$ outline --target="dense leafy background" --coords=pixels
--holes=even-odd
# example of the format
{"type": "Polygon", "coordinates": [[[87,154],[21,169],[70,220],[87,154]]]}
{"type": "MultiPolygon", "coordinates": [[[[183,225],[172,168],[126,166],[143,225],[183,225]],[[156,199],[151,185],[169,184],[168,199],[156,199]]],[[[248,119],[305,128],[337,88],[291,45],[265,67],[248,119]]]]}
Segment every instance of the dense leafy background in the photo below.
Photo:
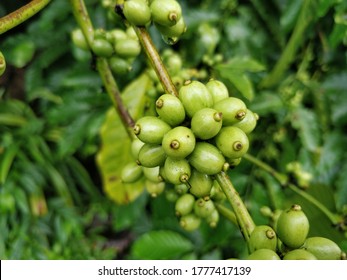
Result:
{"type": "MultiPolygon", "coordinates": [[[[174,258],[195,259],[223,259],[233,257],[244,257],[247,251],[239,230],[223,217],[215,230],[203,224],[198,232],[186,233],[180,228],[174,214],[173,205],[164,194],[153,200],[145,191],[130,204],[119,205],[105,192],[100,169],[95,160],[102,145],[101,135],[111,103],[93,66],[91,55],[75,47],[70,40],[70,33],[76,26],[68,1],[53,1],[48,7],[29,21],[0,36],[0,48],[7,60],[8,67],[0,83],[0,259],[170,259],[174,258]]],[[[212,76],[221,79],[227,84],[231,94],[243,99],[251,109],[259,114],[260,120],[252,138],[251,154],[291,177],[293,182],[303,187],[334,213],[346,217],[347,197],[346,129],[347,125],[347,48],[346,0],[292,1],[281,0],[261,1],[214,0],[196,1],[181,1],[188,28],[187,32],[175,46],[167,46],[154,28],[149,29],[160,52],[170,48],[182,56],[185,69],[199,69],[203,81],[212,76]],[[299,163],[299,172],[288,171],[288,163],[299,163]],[[299,181],[308,173],[311,177],[310,183],[299,181]]],[[[257,224],[270,222],[260,211],[264,205],[273,209],[283,209],[293,203],[301,203],[312,224],[310,234],[331,238],[347,251],[346,235],[333,226],[320,210],[290,190],[283,188],[272,177],[244,159],[239,167],[230,172],[230,177],[242,196],[257,224]]],[[[125,28],[98,0],[87,0],[87,4],[94,26],[106,29],[125,28]]],[[[143,53],[134,63],[132,72],[118,79],[119,87],[125,92],[130,83],[140,83],[148,68],[143,53]]],[[[22,5],[26,1],[0,1],[0,17],[22,5]]],[[[117,127],[113,127],[116,147],[120,146],[117,127]]]]}

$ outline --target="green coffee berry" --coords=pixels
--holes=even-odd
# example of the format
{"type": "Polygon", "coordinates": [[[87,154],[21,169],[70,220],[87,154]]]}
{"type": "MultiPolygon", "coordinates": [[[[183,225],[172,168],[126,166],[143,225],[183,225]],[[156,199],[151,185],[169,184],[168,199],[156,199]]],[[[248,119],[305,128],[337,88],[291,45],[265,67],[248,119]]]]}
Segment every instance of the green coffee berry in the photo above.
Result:
{"type": "Polygon", "coordinates": [[[249,252],[251,253],[257,250],[262,249],[269,249],[273,251],[276,251],[277,243],[277,237],[275,232],[270,226],[264,225],[259,225],[261,226],[256,226],[252,232],[251,232],[248,243],[249,247],[249,252]]]}
{"type": "Polygon", "coordinates": [[[153,144],[144,144],[142,148],[140,150],[138,156],[137,163],[142,166],[150,168],[163,165],[167,157],[161,145],[153,144]]]}
{"type": "Polygon", "coordinates": [[[340,260],[342,252],[339,246],[333,241],[327,238],[321,237],[308,237],[303,245],[303,249],[305,249],[309,252],[316,256],[317,259],[322,260],[340,260]]]}
{"type": "Polygon", "coordinates": [[[114,29],[107,32],[106,36],[111,43],[114,44],[118,41],[123,40],[128,38],[128,36],[124,30],[120,29],[114,29]]]}
{"type": "Polygon", "coordinates": [[[163,179],[160,175],[159,172],[160,166],[156,166],[156,167],[149,168],[147,167],[143,167],[143,173],[147,180],[149,180],[153,182],[158,183],[163,181],[163,179]]]}
{"type": "Polygon", "coordinates": [[[210,194],[212,188],[213,182],[212,178],[208,175],[204,173],[202,173],[194,169],[193,168],[190,178],[188,182],[189,188],[189,192],[195,196],[196,197],[208,197],[210,194]]]}
{"type": "Polygon", "coordinates": [[[147,116],[140,118],[136,123],[134,127],[134,132],[137,137],[142,141],[145,143],[156,144],[161,144],[164,136],[167,132],[171,130],[171,127],[165,122],[153,116],[147,116]]]}
{"type": "Polygon", "coordinates": [[[105,39],[101,38],[97,38],[96,40],[95,38],[91,44],[91,48],[94,54],[101,57],[109,57],[113,54],[114,50],[112,44],[108,41],[105,39]]]}
{"type": "Polygon", "coordinates": [[[225,158],[218,149],[218,148],[211,144],[206,142],[197,142],[194,150],[189,157],[189,161],[192,166],[198,171],[205,174],[209,175],[213,175],[217,174],[222,171],[225,163],[225,158]]]}
{"type": "Polygon", "coordinates": [[[247,260],[280,260],[280,258],[273,250],[267,249],[259,249],[250,254],[247,258],[247,260]]]}
{"type": "Polygon", "coordinates": [[[191,169],[189,164],[187,160],[183,159],[174,159],[170,157],[167,157],[164,164],[164,168],[165,176],[168,181],[173,184],[177,184],[186,183],[189,179],[191,175],[191,169]]]}
{"type": "Polygon", "coordinates": [[[187,184],[183,183],[181,184],[176,185],[175,184],[174,189],[178,195],[182,195],[188,192],[189,188],[187,184]]]}
{"type": "Polygon", "coordinates": [[[188,193],[184,194],[177,199],[175,205],[175,212],[177,216],[184,216],[192,212],[194,207],[195,199],[195,197],[191,194],[188,193]]]}
{"type": "Polygon", "coordinates": [[[214,201],[221,201],[226,199],[225,193],[224,193],[219,184],[215,179],[213,182],[213,183],[210,194],[210,198],[214,201]]]}
{"type": "Polygon", "coordinates": [[[206,217],[206,221],[210,227],[215,228],[217,225],[219,221],[219,213],[217,209],[214,209],[210,215],[206,217]]]}
{"type": "Polygon", "coordinates": [[[229,97],[227,98],[219,101],[213,105],[213,108],[217,110],[218,112],[222,112],[223,116],[223,126],[229,126],[234,124],[242,120],[246,116],[247,110],[245,103],[240,99],[233,97],[229,97]]]}
{"type": "MultiPolygon", "coordinates": [[[[168,72],[169,70],[170,75],[172,75],[172,79],[175,85],[177,84],[177,79],[179,78],[181,79],[181,77],[177,76],[175,77],[174,75],[179,75],[180,70],[181,72],[182,66],[182,62],[183,64],[181,57],[177,53],[173,53],[164,59],[167,66],[168,72]],[[176,78],[176,82],[174,81],[176,78]]],[[[179,83],[183,85],[183,81],[180,80],[179,83]]]]}
{"type": "Polygon", "coordinates": [[[189,128],[182,126],[177,126],[165,134],[162,142],[162,146],[166,154],[170,157],[177,159],[182,159],[188,156],[194,150],[196,141],[193,132],[189,128]]]}
{"type": "Polygon", "coordinates": [[[300,205],[294,204],[291,208],[286,210],[281,213],[278,219],[277,224],[277,234],[281,241],[289,248],[294,249],[301,247],[304,243],[308,234],[309,230],[309,222],[305,214],[302,210],[300,205]]]}
{"type": "Polygon", "coordinates": [[[242,157],[249,149],[249,141],[247,135],[239,128],[232,126],[223,127],[215,138],[216,145],[221,152],[226,157],[230,159],[234,159],[242,157]]]}
{"type": "Polygon", "coordinates": [[[203,108],[195,113],[192,118],[191,121],[191,129],[196,136],[197,137],[203,140],[211,139],[212,138],[217,135],[220,130],[222,127],[223,120],[222,114],[214,109],[210,108],[203,108]]]}
{"type": "MultiPolygon", "coordinates": [[[[73,42],[75,46],[84,50],[89,50],[89,47],[85,37],[81,29],[79,28],[72,30],[71,36],[72,42],[73,42]]],[[[1,66],[1,62],[0,64],[1,66]]]]}
{"type": "Polygon", "coordinates": [[[199,110],[208,107],[212,107],[213,103],[213,99],[208,90],[204,84],[198,81],[186,81],[179,91],[179,98],[182,102],[188,116],[191,117],[199,110]]]}
{"type": "Polygon", "coordinates": [[[227,158],[227,162],[229,163],[229,167],[232,168],[234,168],[239,165],[242,159],[242,157],[238,157],[240,158],[235,158],[233,159],[227,158]]]}
{"type": "Polygon", "coordinates": [[[203,198],[199,198],[195,201],[194,206],[194,212],[197,216],[202,218],[206,218],[210,215],[211,215],[214,210],[215,210],[215,206],[212,200],[208,199],[206,200],[203,198]]]}
{"type": "Polygon", "coordinates": [[[179,41],[179,37],[171,37],[163,35],[161,36],[164,42],[169,45],[173,45],[177,43],[179,41]]]}
{"type": "Polygon", "coordinates": [[[108,62],[111,69],[114,74],[122,75],[127,73],[131,71],[132,67],[131,63],[127,60],[114,55],[110,57],[108,62]]]}
{"type": "Polygon", "coordinates": [[[127,39],[119,40],[115,42],[114,47],[115,53],[119,55],[120,57],[124,58],[128,58],[135,57],[139,55],[141,51],[141,47],[138,41],[134,39],[128,38],[127,39]]]}
{"type": "Polygon", "coordinates": [[[162,193],[165,189],[165,182],[154,182],[150,180],[146,180],[145,182],[145,186],[146,190],[151,196],[153,198],[155,198],[162,193]]]}
{"type": "Polygon", "coordinates": [[[186,32],[187,28],[183,17],[180,18],[180,19],[175,25],[171,26],[166,26],[159,24],[155,24],[155,25],[161,34],[168,37],[172,38],[179,37],[184,33],[186,32]]]}
{"type": "Polygon", "coordinates": [[[136,181],[141,178],[142,174],[142,167],[140,166],[135,162],[130,162],[123,167],[121,174],[121,178],[122,182],[127,183],[132,183],[136,181]]]}
{"type": "Polygon", "coordinates": [[[143,146],[145,143],[140,140],[141,139],[136,138],[132,141],[131,146],[131,153],[134,158],[137,159],[140,151],[143,146]]]}
{"type": "Polygon", "coordinates": [[[218,80],[212,79],[210,79],[206,86],[208,89],[213,99],[214,104],[229,97],[229,93],[227,88],[225,85],[225,84],[218,80]]]}
{"type": "Polygon", "coordinates": [[[123,13],[128,22],[136,26],[144,26],[151,22],[151,11],[148,4],[146,0],[128,0],[124,2],[123,11],[123,13]]]}
{"type": "Polygon", "coordinates": [[[308,251],[307,251],[303,249],[297,249],[290,251],[285,254],[283,258],[283,260],[317,260],[316,256],[308,251]]]}
{"type": "Polygon", "coordinates": [[[185,117],[185,110],[179,98],[169,94],[164,94],[158,98],[155,105],[156,105],[156,110],[161,119],[173,127],[178,125],[182,123],[184,121],[185,117]]]}
{"type": "Polygon", "coordinates": [[[194,214],[194,213],[190,213],[186,215],[181,217],[179,221],[180,226],[187,231],[189,231],[190,232],[195,230],[198,229],[201,223],[201,218],[194,214]]]}
{"type": "Polygon", "coordinates": [[[182,15],[182,12],[180,4],[177,1],[173,0],[155,0],[151,3],[150,7],[153,21],[164,26],[172,26],[176,24],[180,19],[182,15]]]}
{"type": "Polygon", "coordinates": [[[254,129],[256,126],[258,118],[258,115],[252,112],[251,110],[247,109],[246,116],[241,121],[234,124],[232,125],[241,129],[247,134],[251,133],[254,129]]]}
{"type": "Polygon", "coordinates": [[[164,193],[165,195],[165,197],[167,201],[175,203],[179,197],[179,196],[173,189],[169,188],[170,189],[166,189],[164,193]]]}

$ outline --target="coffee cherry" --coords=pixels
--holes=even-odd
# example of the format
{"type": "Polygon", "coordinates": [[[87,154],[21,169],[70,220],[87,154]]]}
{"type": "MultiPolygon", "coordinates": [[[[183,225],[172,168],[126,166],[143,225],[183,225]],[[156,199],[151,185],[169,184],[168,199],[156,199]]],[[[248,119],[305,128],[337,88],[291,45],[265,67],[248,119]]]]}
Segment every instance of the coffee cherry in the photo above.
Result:
{"type": "Polygon", "coordinates": [[[204,84],[198,81],[186,81],[179,91],[179,98],[183,104],[184,107],[188,116],[191,117],[199,110],[208,107],[212,107],[213,103],[213,99],[208,90],[204,84]]]}
{"type": "Polygon", "coordinates": [[[341,259],[341,255],[342,253],[340,247],[333,241],[329,239],[322,237],[308,237],[303,245],[303,249],[305,249],[309,252],[316,256],[317,259],[322,260],[339,260],[341,259]]]}
{"type": "Polygon", "coordinates": [[[219,213],[217,209],[214,209],[211,214],[207,217],[206,216],[206,221],[211,228],[215,228],[217,225],[219,221],[219,213]]]}
{"type": "Polygon", "coordinates": [[[192,166],[198,171],[205,174],[210,175],[214,175],[222,171],[225,163],[225,158],[218,149],[218,148],[211,144],[206,142],[197,142],[194,150],[189,157],[189,161],[192,166]]]}
{"type": "Polygon", "coordinates": [[[197,216],[202,218],[206,218],[211,215],[214,210],[215,210],[215,206],[212,200],[208,199],[208,200],[203,199],[205,198],[199,198],[195,201],[194,206],[194,212],[197,216]]]}
{"type": "Polygon", "coordinates": [[[195,113],[192,118],[191,121],[191,128],[193,132],[196,136],[197,137],[203,140],[211,139],[212,138],[217,135],[220,130],[222,126],[222,114],[215,110],[211,108],[203,108],[195,113]]]}
{"type": "Polygon", "coordinates": [[[149,23],[150,23],[151,17],[151,11],[148,5],[146,0],[128,0],[124,2],[123,11],[123,13],[128,22],[136,26],[144,26],[149,23]]]}
{"type": "Polygon", "coordinates": [[[214,104],[229,97],[229,93],[227,88],[223,82],[213,79],[210,79],[206,86],[208,89],[213,99],[214,104]]]}
{"type": "Polygon", "coordinates": [[[208,197],[210,194],[213,183],[212,178],[208,175],[204,173],[201,173],[194,169],[193,168],[190,178],[188,182],[189,188],[189,192],[195,196],[198,197],[208,197]]]}
{"type": "Polygon", "coordinates": [[[144,144],[140,151],[139,151],[137,163],[142,166],[145,167],[152,168],[154,167],[163,165],[167,157],[161,145],[153,144],[144,144]]]}
{"type": "Polygon", "coordinates": [[[227,98],[219,101],[213,105],[213,108],[217,110],[218,112],[222,112],[223,116],[223,126],[229,126],[234,124],[240,121],[244,118],[245,118],[247,110],[245,103],[240,99],[233,97],[229,97],[227,98]]]}
{"type": "Polygon", "coordinates": [[[84,50],[89,50],[89,47],[87,42],[81,29],[77,28],[72,31],[71,36],[72,42],[73,42],[75,46],[84,50]]]}
{"type": "Polygon", "coordinates": [[[134,132],[137,137],[142,141],[145,143],[156,144],[161,144],[164,136],[167,132],[171,130],[171,127],[165,122],[153,116],[147,116],[140,118],[136,123],[134,127],[134,132]]]}
{"type": "Polygon", "coordinates": [[[174,203],[176,202],[179,197],[179,196],[173,189],[169,188],[170,189],[166,189],[164,193],[165,193],[165,197],[167,201],[174,203]]]}
{"type": "Polygon", "coordinates": [[[194,213],[190,213],[186,215],[181,217],[179,223],[182,228],[190,232],[195,230],[198,229],[201,223],[201,218],[194,214],[194,213]]]}
{"type": "Polygon", "coordinates": [[[130,162],[123,167],[121,174],[121,178],[122,182],[127,183],[132,183],[138,180],[142,175],[142,167],[141,167],[135,162],[130,162]]]}
{"type": "Polygon", "coordinates": [[[98,39],[94,39],[91,45],[91,48],[94,54],[101,57],[109,57],[113,54],[114,50],[112,44],[108,41],[106,39],[100,38],[96,38],[98,39]]]}
{"type": "Polygon", "coordinates": [[[158,166],[150,168],[146,167],[143,167],[143,173],[145,177],[149,180],[153,182],[158,183],[163,181],[163,178],[160,176],[159,171],[160,166],[158,164],[158,166]]]}
{"type": "Polygon", "coordinates": [[[162,142],[162,146],[166,154],[170,157],[177,159],[182,159],[186,157],[194,150],[196,141],[193,132],[189,128],[182,126],[177,126],[165,134],[162,142]]]}
{"type": "Polygon", "coordinates": [[[277,237],[275,232],[270,226],[264,225],[259,225],[261,226],[256,226],[252,232],[251,232],[248,245],[249,245],[249,252],[251,253],[257,250],[262,249],[269,249],[273,251],[276,251],[277,243],[277,237]]]}
{"type": "Polygon", "coordinates": [[[185,117],[185,110],[179,98],[169,94],[164,94],[158,98],[155,105],[156,105],[156,110],[161,119],[173,127],[178,125],[182,123],[184,121],[185,117]]]}
{"type": "Polygon", "coordinates": [[[249,149],[249,141],[247,135],[239,128],[232,126],[223,127],[215,138],[216,145],[221,152],[226,157],[230,159],[234,159],[242,157],[249,149]]]}
{"type": "Polygon", "coordinates": [[[134,158],[137,159],[140,151],[142,147],[145,143],[143,143],[140,139],[136,138],[132,141],[131,146],[131,153],[134,158]]]}
{"type": "Polygon", "coordinates": [[[178,198],[175,204],[175,212],[177,216],[184,216],[192,212],[194,207],[195,199],[195,197],[191,194],[188,193],[184,194],[178,198]]]}
{"type": "Polygon", "coordinates": [[[119,40],[115,42],[114,49],[116,54],[123,58],[130,58],[135,57],[139,55],[141,51],[141,47],[138,41],[130,38],[126,38],[128,39],[119,40]]]}
{"type": "Polygon", "coordinates": [[[128,38],[128,36],[124,30],[116,28],[116,29],[111,30],[106,33],[106,37],[110,43],[114,44],[118,41],[123,40],[128,38]]]}
{"type": "Polygon", "coordinates": [[[309,222],[305,214],[302,210],[300,205],[294,204],[291,208],[282,212],[278,219],[277,224],[277,231],[278,237],[288,248],[295,249],[301,247],[304,243],[306,239],[307,235],[309,231],[309,222]]]}
{"type": "Polygon", "coordinates": [[[155,198],[162,193],[165,189],[165,182],[154,182],[150,180],[146,180],[145,182],[145,186],[146,190],[151,196],[151,197],[155,198]]]}
{"type": "Polygon", "coordinates": [[[179,195],[182,195],[188,192],[189,188],[189,186],[187,184],[183,183],[182,184],[176,185],[174,187],[175,192],[179,195]]]}
{"type": "Polygon", "coordinates": [[[307,251],[303,249],[297,249],[290,251],[285,254],[283,258],[283,260],[317,260],[316,256],[308,251],[307,251]]]}
{"type": "Polygon", "coordinates": [[[250,254],[247,258],[247,260],[280,260],[280,258],[273,250],[267,249],[259,249],[250,254]]]}
{"type": "Polygon", "coordinates": [[[213,182],[213,183],[210,194],[210,198],[214,201],[221,201],[226,199],[225,193],[224,193],[219,184],[215,179],[213,182]]]}
{"type": "Polygon", "coordinates": [[[153,21],[164,26],[172,26],[176,24],[180,19],[182,15],[182,12],[180,4],[177,1],[173,0],[155,0],[151,3],[150,7],[153,21]]]}
{"type": "Polygon", "coordinates": [[[240,158],[235,158],[233,159],[227,158],[227,161],[229,164],[230,169],[234,168],[239,165],[242,159],[242,157],[238,157],[240,158]]]}
{"type": "Polygon", "coordinates": [[[111,69],[114,74],[122,75],[127,73],[132,70],[130,69],[132,68],[131,63],[127,60],[114,55],[110,57],[108,61],[111,69]]]}
{"type": "Polygon", "coordinates": [[[186,183],[189,179],[191,175],[191,169],[189,164],[187,160],[183,159],[174,159],[170,157],[168,157],[165,161],[164,165],[164,169],[165,177],[167,181],[173,184],[177,184],[186,183]]]}
{"type": "Polygon", "coordinates": [[[259,118],[257,114],[253,113],[251,110],[247,109],[246,115],[241,121],[234,124],[232,125],[241,129],[247,134],[251,133],[254,129],[256,126],[258,118],[259,118]]]}
{"type": "Polygon", "coordinates": [[[173,38],[178,37],[179,37],[184,33],[186,32],[187,28],[187,27],[183,18],[182,16],[180,19],[175,25],[171,26],[166,26],[158,24],[155,24],[155,25],[162,35],[173,38]]]}

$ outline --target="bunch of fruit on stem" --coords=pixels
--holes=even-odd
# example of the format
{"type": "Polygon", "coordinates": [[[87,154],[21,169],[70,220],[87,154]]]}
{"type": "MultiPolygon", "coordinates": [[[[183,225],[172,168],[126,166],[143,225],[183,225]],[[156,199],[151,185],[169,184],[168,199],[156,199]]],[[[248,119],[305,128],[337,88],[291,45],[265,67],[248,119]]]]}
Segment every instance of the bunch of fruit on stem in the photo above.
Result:
{"type": "Polygon", "coordinates": [[[211,79],[205,84],[196,80],[187,80],[179,90],[179,97],[168,94],[164,94],[157,98],[155,104],[157,115],[153,116],[145,116],[137,120],[134,127],[134,133],[137,137],[132,144],[132,153],[135,160],[124,167],[122,174],[122,181],[126,183],[135,182],[145,176],[147,189],[152,196],[156,196],[165,190],[165,182],[171,184],[181,196],[177,198],[175,207],[176,213],[180,220],[180,225],[188,231],[194,230],[200,225],[201,219],[206,219],[211,226],[216,226],[219,218],[214,202],[224,198],[223,193],[214,178],[215,175],[239,164],[243,155],[247,152],[249,145],[248,134],[252,132],[256,125],[258,116],[247,108],[245,104],[240,98],[230,97],[227,87],[219,80],[211,79]]]}

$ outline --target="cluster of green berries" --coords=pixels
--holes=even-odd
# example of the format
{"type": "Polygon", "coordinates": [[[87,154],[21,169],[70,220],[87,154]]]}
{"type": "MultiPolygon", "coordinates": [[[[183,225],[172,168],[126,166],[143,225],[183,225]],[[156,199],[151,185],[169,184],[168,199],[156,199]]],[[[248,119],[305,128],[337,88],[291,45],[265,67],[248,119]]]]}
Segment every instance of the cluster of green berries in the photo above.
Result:
{"type": "Polygon", "coordinates": [[[107,58],[111,69],[116,74],[123,74],[130,71],[134,60],[141,52],[141,46],[137,36],[132,27],[130,27],[125,30],[118,28],[112,30],[106,31],[102,29],[96,29],[94,33],[93,40],[89,46],[83,34],[82,30],[78,28],[72,31],[72,42],[78,47],[84,50],[90,50],[97,56],[107,58]]]}
{"type": "Polygon", "coordinates": [[[334,241],[323,237],[308,237],[309,229],[309,221],[299,204],[294,204],[287,210],[280,212],[273,227],[266,225],[257,226],[251,233],[248,243],[249,253],[248,259],[253,260],[318,260],[337,260],[344,259],[345,255],[334,241]]]}
{"type": "Polygon", "coordinates": [[[6,61],[4,56],[2,52],[0,50],[0,76],[2,76],[6,69],[6,61]]]}
{"type": "Polygon", "coordinates": [[[143,173],[147,179],[158,184],[161,180],[171,184],[183,195],[176,200],[176,213],[181,219],[180,223],[186,230],[194,230],[199,226],[201,218],[208,219],[210,225],[215,226],[218,219],[218,213],[215,208],[213,200],[222,197],[220,188],[214,179],[215,175],[239,164],[243,155],[247,152],[249,145],[248,134],[252,132],[257,122],[257,115],[248,109],[243,101],[235,97],[230,97],[227,87],[219,80],[212,79],[205,84],[199,81],[188,80],[179,90],[179,97],[168,94],[164,94],[157,98],[155,104],[157,116],[145,116],[137,120],[133,130],[137,138],[133,143],[133,152],[136,162],[131,164],[133,170],[126,165],[122,172],[129,175],[122,181],[136,180],[140,179],[143,173]],[[149,169],[154,172],[154,177],[148,175],[149,169]]]}
{"type": "Polygon", "coordinates": [[[175,0],[154,0],[150,1],[146,0],[125,0],[123,6],[123,14],[127,21],[133,25],[138,26],[147,26],[153,22],[156,27],[162,35],[164,41],[170,44],[174,44],[178,41],[180,36],[186,31],[186,25],[184,19],[182,15],[182,10],[180,4],[175,0]]]}

